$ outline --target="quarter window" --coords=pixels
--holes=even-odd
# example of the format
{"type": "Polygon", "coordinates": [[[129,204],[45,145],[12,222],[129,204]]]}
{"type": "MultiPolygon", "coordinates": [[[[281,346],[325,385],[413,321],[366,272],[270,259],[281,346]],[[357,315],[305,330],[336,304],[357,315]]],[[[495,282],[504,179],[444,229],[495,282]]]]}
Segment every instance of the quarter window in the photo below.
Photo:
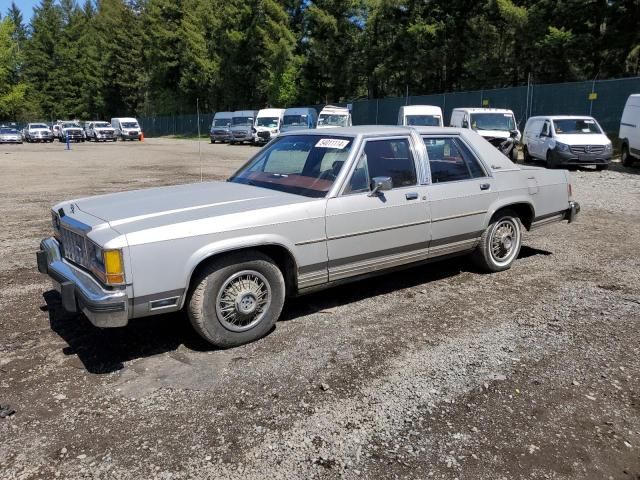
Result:
{"type": "Polygon", "coordinates": [[[424,137],[424,141],[428,152],[432,183],[437,183],[466,180],[476,178],[485,177],[486,173],[478,161],[471,153],[465,145],[458,139],[451,137],[440,138],[436,137],[424,137]]]}
{"type": "Polygon", "coordinates": [[[417,177],[415,163],[408,139],[369,140],[365,143],[364,154],[358,162],[345,193],[352,193],[368,191],[370,180],[375,177],[391,177],[394,188],[417,185],[417,177]]]}

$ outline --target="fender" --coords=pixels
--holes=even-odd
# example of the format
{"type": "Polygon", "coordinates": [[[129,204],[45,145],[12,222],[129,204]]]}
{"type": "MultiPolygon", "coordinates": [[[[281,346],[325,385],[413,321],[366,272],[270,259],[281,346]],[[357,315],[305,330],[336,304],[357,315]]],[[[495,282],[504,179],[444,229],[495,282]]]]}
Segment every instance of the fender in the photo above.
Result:
{"type": "Polygon", "coordinates": [[[491,205],[488,210],[485,218],[484,227],[487,228],[491,219],[496,212],[501,209],[508,206],[517,205],[521,208],[524,206],[529,208],[531,215],[531,221],[535,216],[535,209],[529,197],[525,195],[519,195],[515,196],[511,196],[507,198],[499,198],[493,203],[491,205]]]}
{"type": "MultiPolygon", "coordinates": [[[[282,236],[274,234],[258,234],[221,240],[206,245],[195,252],[188,259],[185,270],[186,276],[183,283],[188,290],[193,274],[197,267],[204,261],[218,254],[230,252],[238,250],[268,246],[276,246],[281,247],[287,250],[296,265],[295,271],[297,271],[298,259],[295,254],[295,246],[289,240],[282,236]]],[[[186,298],[184,294],[182,301],[183,305],[186,298]]]]}

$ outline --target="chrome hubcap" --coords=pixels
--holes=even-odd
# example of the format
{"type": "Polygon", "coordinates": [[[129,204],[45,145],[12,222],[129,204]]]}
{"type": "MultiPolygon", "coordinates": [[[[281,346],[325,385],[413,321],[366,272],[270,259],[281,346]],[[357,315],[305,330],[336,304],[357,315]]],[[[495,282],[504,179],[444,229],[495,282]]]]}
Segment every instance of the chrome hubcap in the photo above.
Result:
{"type": "Polygon", "coordinates": [[[216,308],[219,320],[224,327],[231,331],[238,332],[249,330],[261,321],[270,305],[271,293],[269,284],[263,275],[255,271],[243,271],[234,274],[225,281],[217,296],[216,308]]]}
{"type": "Polygon", "coordinates": [[[509,261],[511,256],[515,253],[519,234],[517,227],[510,218],[501,221],[494,227],[494,231],[491,243],[491,253],[495,261],[502,263],[509,261]]]}

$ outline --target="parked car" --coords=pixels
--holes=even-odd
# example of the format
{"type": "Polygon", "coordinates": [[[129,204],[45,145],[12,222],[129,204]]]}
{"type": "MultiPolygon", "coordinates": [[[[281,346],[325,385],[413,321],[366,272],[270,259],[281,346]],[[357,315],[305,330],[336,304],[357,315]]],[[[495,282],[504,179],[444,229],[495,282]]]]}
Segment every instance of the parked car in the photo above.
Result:
{"type": "Polygon", "coordinates": [[[559,221],[574,221],[580,206],[572,200],[569,172],[513,164],[476,134],[465,129],[368,126],[321,130],[301,130],[281,134],[224,182],[199,183],[123,192],[62,202],[52,208],[53,237],[42,240],[37,256],[38,270],[51,276],[60,292],[65,310],[82,312],[98,327],[124,327],[130,319],[185,309],[196,331],[214,345],[229,347],[254,340],[268,333],[278,318],[286,298],[411,264],[471,253],[476,264],[491,272],[509,269],[518,256],[524,231],[559,221]]]}
{"type": "Polygon", "coordinates": [[[317,112],[314,108],[289,108],[284,111],[282,126],[280,130],[282,132],[287,132],[305,129],[315,129],[317,125],[317,121],[318,117],[317,112]]]}
{"type": "Polygon", "coordinates": [[[210,140],[213,145],[216,141],[227,142],[230,140],[230,128],[233,112],[217,112],[214,116],[211,126],[210,131],[210,140]]]}
{"type": "Polygon", "coordinates": [[[96,142],[117,141],[117,137],[115,135],[115,130],[109,122],[103,121],[93,121],[85,123],[85,135],[88,141],[92,140],[96,142]]]}
{"type": "Polygon", "coordinates": [[[265,144],[280,133],[280,128],[285,110],[286,109],[278,109],[271,108],[267,109],[262,109],[258,111],[254,125],[254,143],[259,144],[265,144]]]}
{"type": "Polygon", "coordinates": [[[233,112],[231,121],[230,132],[230,144],[248,142],[253,143],[254,135],[253,127],[256,116],[258,112],[256,111],[250,111],[237,111],[233,112]]]}
{"type": "Polygon", "coordinates": [[[114,131],[115,136],[123,141],[128,140],[140,140],[142,131],[137,119],[130,117],[118,117],[116,118],[112,118],[110,123],[114,131]]]}
{"type": "Polygon", "coordinates": [[[85,138],[84,131],[79,122],[75,120],[69,121],[58,120],[54,126],[54,133],[57,137],[60,142],[66,142],[68,137],[68,141],[84,142],[85,138]]]}
{"type": "Polygon", "coordinates": [[[522,136],[517,126],[517,122],[513,111],[507,109],[485,108],[456,108],[452,112],[449,126],[474,130],[488,141],[495,147],[504,153],[515,163],[517,160],[517,150],[515,147],[521,140],[522,136]],[[513,146],[509,138],[514,140],[513,146]],[[510,145],[504,145],[506,140],[510,145]]]}
{"type": "Polygon", "coordinates": [[[427,105],[411,105],[400,107],[398,115],[398,125],[411,126],[443,126],[443,116],[441,108],[437,106],[427,105]]]}
{"type": "Polygon", "coordinates": [[[321,111],[318,117],[317,128],[321,129],[326,128],[347,127],[352,126],[352,118],[350,110],[344,107],[339,107],[331,105],[326,105],[321,111]]]}
{"type": "Polygon", "coordinates": [[[640,159],[640,94],[634,94],[629,96],[625,105],[621,119],[619,131],[619,138],[621,141],[621,160],[624,166],[631,166],[636,161],[640,159]]]}
{"type": "Polygon", "coordinates": [[[53,142],[53,133],[49,127],[46,123],[28,123],[26,127],[24,127],[24,139],[27,143],[36,142],[53,142]]]}
{"type": "Polygon", "coordinates": [[[603,170],[608,168],[612,155],[612,144],[596,120],[589,116],[536,116],[529,119],[525,127],[523,140],[523,149],[525,161],[541,160],[546,162],[547,167],[552,168],[563,166],[595,166],[597,170],[603,170]]]}
{"type": "Polygon", "coordinates": [[[0,143],[9,143],[22,144],[23,142],[21,134],[18,130],[14,128],[0,127],[0,143]]]}

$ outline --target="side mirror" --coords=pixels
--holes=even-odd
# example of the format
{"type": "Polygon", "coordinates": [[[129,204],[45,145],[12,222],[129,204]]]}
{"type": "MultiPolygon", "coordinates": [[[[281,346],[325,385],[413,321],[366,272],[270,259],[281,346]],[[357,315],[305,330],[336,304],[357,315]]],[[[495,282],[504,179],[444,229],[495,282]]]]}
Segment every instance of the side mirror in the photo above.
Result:
{"type": "Polygon", "coordinates": [[[510,130],[510,137],[512,138],[516,138],[518,135],[518,131],[514,129],[515,130],[510,130]]]}
{"type": "Polygon", "coordinates": [[[380,194],[381,192],[391,190],[393,187],[393,183],[391,177],[375,177],[371,179],[369,187],[370,187],[370,191],[369,196],[375,196],[380,194]]]}
{"type": "Polygon", "coordinates": [[[467,119],[463,120],[462,124],[462,128],[469,128],[469,124],[467,120],[465,120],[467,119]]]}

